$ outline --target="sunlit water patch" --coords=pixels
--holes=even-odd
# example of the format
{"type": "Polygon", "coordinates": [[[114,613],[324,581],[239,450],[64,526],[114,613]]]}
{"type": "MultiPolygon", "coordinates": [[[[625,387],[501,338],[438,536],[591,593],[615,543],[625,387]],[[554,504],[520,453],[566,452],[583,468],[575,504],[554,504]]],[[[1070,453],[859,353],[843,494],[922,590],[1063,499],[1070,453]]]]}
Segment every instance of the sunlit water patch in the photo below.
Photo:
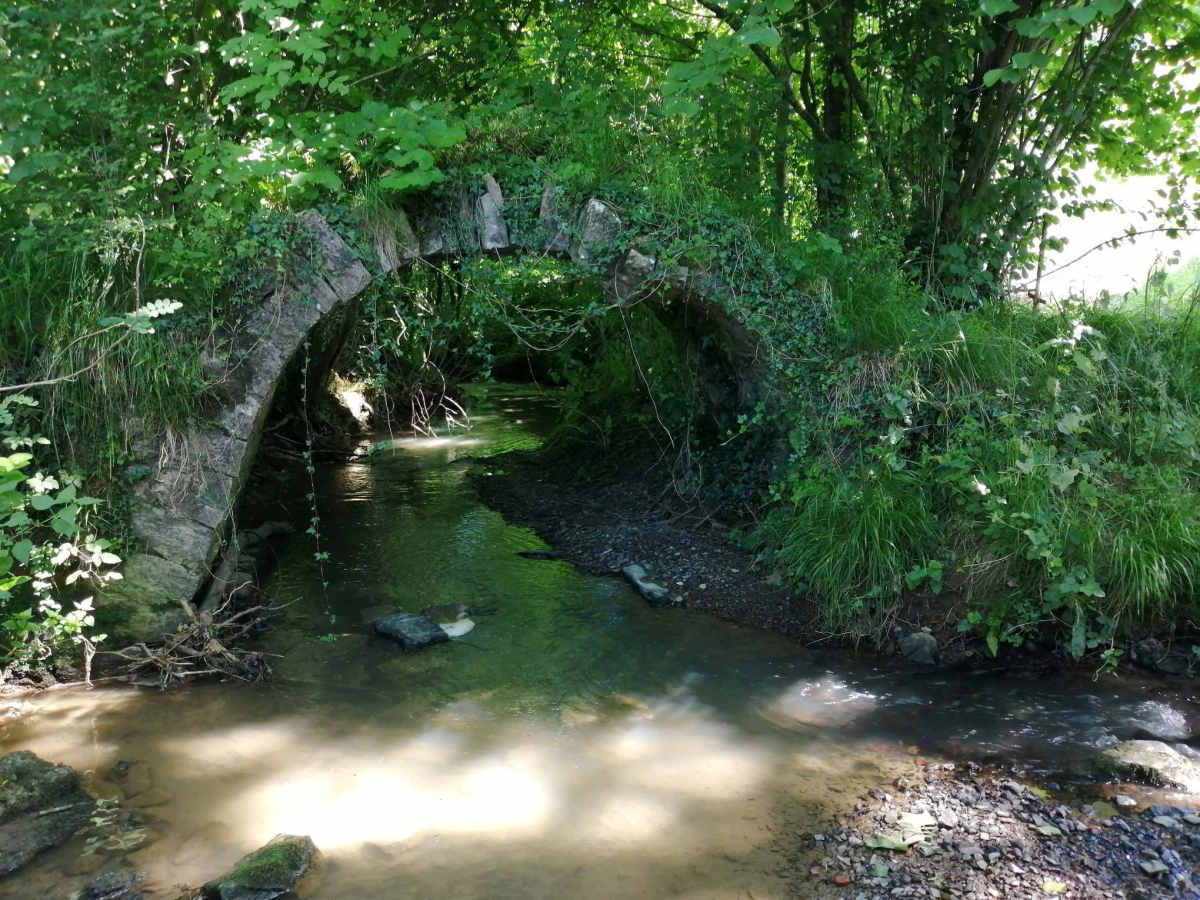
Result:
{"type": "MultiPolygon", "coordinates": [[[[264,651],[281,654],[272,683],[206,684],[171,693],[132,688],[70,689],[0,705],[0,743],[76,767],[97,795],[113,799],[122,826],[104,821],[0,884],[0,898],[67,897],[99,865],[122,859],[145,869],[159,894],[213,877],[280,831],[311,835],[327,858],[314,898],[556,898],[789,896],[776,873],[789,829],[812,825],[856,795],[912,768],[912,753],[999,754],[1045,763],[1087,752],[1136,727],[1187,728],[1192,709],[1177,698],[1155,699],[1074,676],[1034,681],[925,672],[813,654],[791,640],[685,611],[652,609],[621,581],[583,577],[566,563],[524,559],[516,553],[545,545],[478,503],[467,473],[496,471],[488,455],[536,446],[554,422],[549,400],[506,386],[474,406],[471,429],[429,437],[377,435],[370,453],[315,473],[328,587],[307,540],[299,536],[286,548],[271,592],[291,605],[285,622],[261,638],[264,651]],[[370,621],[387,612],[455,602],[469,603],[474,630],[449,643],[408,656],[371,633],[370,621]],[[120,760],[135,764],[124,778],[111,774],[120,760]]],[[[260,493],[261,517],[306,521],[307,479],[299,472],[293,483],[260,493]]]]}

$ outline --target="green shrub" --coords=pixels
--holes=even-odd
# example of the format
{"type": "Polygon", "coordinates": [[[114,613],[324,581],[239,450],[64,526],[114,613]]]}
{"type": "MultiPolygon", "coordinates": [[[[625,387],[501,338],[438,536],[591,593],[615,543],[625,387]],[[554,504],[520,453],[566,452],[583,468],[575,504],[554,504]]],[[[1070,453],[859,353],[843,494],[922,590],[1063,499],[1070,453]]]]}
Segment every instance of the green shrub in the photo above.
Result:
{"type": "Polygon", "coordinates": [[[798,584],[817,593],[824,601],[821,610],[823,624],[830,629],[863,633],[880,625],[890,612],[914,559],[923,559],[938,548],[939,530],[931,513],[926,487],[913,473],[877,463],[844,474],[822,466],[799,478],[789,498],[772,514],[765,528],[776,558],[798,584]]]}

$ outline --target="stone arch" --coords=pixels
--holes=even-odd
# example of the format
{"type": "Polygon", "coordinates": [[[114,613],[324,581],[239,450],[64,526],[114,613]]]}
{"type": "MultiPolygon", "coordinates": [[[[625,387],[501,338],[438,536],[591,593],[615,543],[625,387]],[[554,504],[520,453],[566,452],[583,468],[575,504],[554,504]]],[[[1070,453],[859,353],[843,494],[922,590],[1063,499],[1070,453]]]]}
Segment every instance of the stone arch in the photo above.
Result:
{"type": "MultiPolygon", "coordinates": [[[[236,360],[228,369],[212,412],[185,435],[171,436],[150,452],[141,464],[148,472],[135,489],[132,528],[143,549],[126,560],[122,579],[109,589],[104,601],[126,619],[121,636],[150,641],[176,630],[185,619],[182,600],[212,609],[235,585],[237,547],[230,546],[233,513],[248,476],[277,389],[288,366],[315,327],[340,306],[356,299],[373,279],[351,248],[315,210],[300,214],[300,223],[313,240],[315,260],[265,294],[242,334],[236,360]]],[[[384,276],[409,266],[462,260],[470,256],[526,253],[563,257],[585,268],[618,249],[625,226],[618,208],[595,197],[575,207],[567,206],[560,187],[547,183],[538,200],[535,228],[514,228],[505,217],[506,200],[498,183],[488,174],[482,194],[464,196],[452,212],[431,203],[411,220],[398,209],[386,225],[374,229],[372,241],[384,276]]],[[[604,295],[612,307],[647,302],[677,338],[713,408],[730,410],[754,405],[766,384],[764,339],[721,300],[729,291],[713,273],[661,262],[649,253],[629,247],[616,255],[602,274],[604,295]]]]}

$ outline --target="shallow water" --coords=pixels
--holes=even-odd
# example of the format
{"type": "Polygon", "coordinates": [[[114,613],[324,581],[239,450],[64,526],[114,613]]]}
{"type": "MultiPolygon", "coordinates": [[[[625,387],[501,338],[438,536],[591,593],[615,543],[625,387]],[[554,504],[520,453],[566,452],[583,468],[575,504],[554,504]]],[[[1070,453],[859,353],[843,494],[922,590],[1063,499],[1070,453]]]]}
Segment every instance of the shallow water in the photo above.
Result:
{"type": "MultiPolygon", "coordinates": [[[[309,539],[299,535],[287,546],[271,590],[289,606],[287,620],[262,638],[264,651],[280,654],[273,681],[257,685],[207,684],[169,693],[130,687],[64,690],[0,704],[0,750],[26,749],[81,770],[96,791],[144,814],[131,825],[101,823],[0,884],[0,897],[66,897],[86,880],[84,868],[125,858],[146,870],[158,897],[211,878],[278,832],[310,834],[326,856],[315,898],[788,897],[778,872],[796,832],[912,767],[914,753],[972,758],[993,754],[1037,768],[1086,754],[1139,727],[1185,729],[1197,719],[1190,699],[1125,681],[1068,675],[1036,681],[932,672],[811,652],[794,641],[687,611],[651,609],[623,582],[582,576],[566,563],[522,559],[516,552],[545,545],[479,504],[467,476],[472,467],[495,471],[485,456],[538,444],[554,420],[551,401],[502,385],[475,404],[471,427],[439,438],[396,437],[382,451],[317,471],[326,589],[309,539]],[[477,627],[461,639],[411,655],[370,634],[369,621],[386,610],[460,601],[470,604],[477,627]],[[125,800],[111,771],[118,761],[135,761],[145,790],[125,800]]],[[[256,492],[259,517],[306,521],[307,478],[300,472],[256,492]]]]}

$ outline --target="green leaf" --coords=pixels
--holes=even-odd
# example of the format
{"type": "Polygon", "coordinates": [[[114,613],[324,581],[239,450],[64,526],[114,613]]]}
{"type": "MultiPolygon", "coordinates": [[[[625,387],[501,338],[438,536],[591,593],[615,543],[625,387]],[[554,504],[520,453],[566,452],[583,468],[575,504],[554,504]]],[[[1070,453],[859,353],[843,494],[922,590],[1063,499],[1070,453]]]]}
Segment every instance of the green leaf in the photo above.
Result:
{"type": "Polygon", "coordinates": [[[1048,64],[1051,58],[1049,54],[1044,52],[1024,52],[1014,54],[1012,58],[1013,65],[1020,69],[1037,68],[1043,68],[1048,64]]]}
{"type": "Polygon", "coordinates": [[[29,557],[33,547],[32,541],[26,539],[18,542],[11,548],[12,555],[22,563],[28,563],[29,557]]]}
{"type": "Polygon", "coordinates": [[[1099,377],[1099,371],[1095,363],[1087,355],[1077,350],[1072,352],[1072,360],[1079,371],[1089,378],[1095,379],[1099,377]]]}
{"type": "Polygon", "coordinates": [[[1060,491],[1066,491],[1074,482],[1076,477],[1080,474],[1080,470],[1076,469],[1065,469],[1050,477],[1051,484],[1060,491]]]}
{"type": "Polygon", "coordinates": [[[340,191],[343,186],[342,181],[336,172],[326,166],[318,166],[299,173],[292,181],[292,185],[299,186],[307,184],[314,184],[335,191],[340,191]]]}
{"type": "Polygon", "coordinates": [[[17,453],[6,457],[0,457],[0,472],[5,473],[10,473],[27,465],[32,459],[32,455],[28,453],[17,453]]]}
{"type": "Polygon", "coordinates": [[[1033,38],[1041,37],[1047,30],[1054,27],[1053,22],[1044,16],[1037,18],[1027,18],[1017,19],[1012,23],[1015,29],[1021,36],[1033,38]]]}
{"type": "Polygon", "coordinates": [[[991,17],[996,17],[1011,12],[1015,11],[1020,7],[1012,0],[982,0],[979,10],[982,14],[991,17]]]}
{"type": "MultiPolygon", "coordinates": [[[[1076,661],[1082,658],[1086,649],[1086,617],[1081,609],[1076,608],[1070,641],[1068,647],[1069,652],[1076,661]]],[[[1059,833],[1057,828],[1055,833],[1059,833]]]]}
{"type": "Polygon", "coordinates": [[[908,846],[899,834],[878,834],[865,838],[864,845],[872,849],[884,849],[902,852],[907,852],[908,846]]]}
{"type": "Polygon", "coordinates": [[[736,41],[746,47],[756,45],[771,49],[780,45],[782,39],[778,32],[768,22],[751,18],[736,32],[736,41]]]}
{"type": "Polygon", "coordinates": [[[1019,82],[1021,78],[1020,74],[1013,70],[1005,68],[1006,69],[993,69],[984,74],[983,81],[984,85],[988,87],[994,86],[998,82],[1003,81],[1007,83],[1014,83],[1019,82]]]}
{"type": "Polygon", "coordinates": [[[1070,412],[1063,416],[1056,424],[1056,429],[1061,433],[1068,436],[1073,435],[1082,430],[1087,421],[1091,418],[1091,415],[1086,415],[1076,412],[1070,412]]]}
{"type": "Polygon", "coordinates": [[[465,140],[467,136],[465,130],[457,126],[452,126],[441,120],[434,120],[424,127],[424,138],[429,145],[438,149],[442,149],[454,146],[465,140]]]}
{"type": "Polygon", "coordinates": [[[1086,26],[1092,22],[1098,14],[1098,9],[1093,6],[1076,6],[1069,9],[1068,13],[1071,19],[1080,25],[1086,26]]]}
{"type": "Polygon", "coordinates": [[[42,494],[34,494],[29,499],[29,504],[34,510],[43,511],[50,509],[56,502],[53,498],[48,495],[42,494]]]}
{"type": "Polygon", "coordinates": [[[1092,6],[1097,9],[1105,16],[1111,18],[1117,15],[1121,10],[1125,4],[1125,0],[1093,0],[1092,6]]]}

